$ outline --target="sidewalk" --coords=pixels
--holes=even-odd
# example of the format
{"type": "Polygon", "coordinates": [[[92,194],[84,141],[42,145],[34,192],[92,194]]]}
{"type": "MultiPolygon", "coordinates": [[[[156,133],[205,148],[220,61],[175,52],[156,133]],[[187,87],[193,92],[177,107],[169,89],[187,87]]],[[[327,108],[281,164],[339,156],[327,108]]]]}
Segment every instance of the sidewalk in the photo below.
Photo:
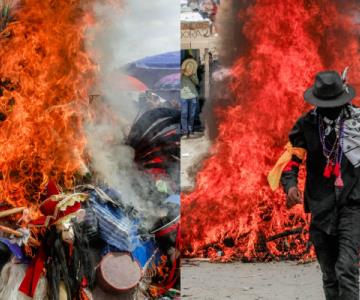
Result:
{"type": "Polygon", "coordinates": [[[205,135],[201,137],[197,138],[183,139],[181,141],[181,191],[186,192],[190,191],[194,188],[195,184],[194,180],[197,172],[201,169],[201,163],[206,156],[208,155],[208,151],[210,147],[210,142],[205,132],[205,135]]]}

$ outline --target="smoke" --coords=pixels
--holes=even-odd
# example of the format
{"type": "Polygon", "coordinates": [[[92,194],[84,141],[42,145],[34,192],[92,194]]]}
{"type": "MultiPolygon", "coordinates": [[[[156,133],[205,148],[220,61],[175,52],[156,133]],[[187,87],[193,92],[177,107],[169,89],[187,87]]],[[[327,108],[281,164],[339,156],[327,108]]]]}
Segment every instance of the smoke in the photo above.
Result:
{"type": "Polygon", "coordinates": [[[101,66],[110,69],[116,68],[133,61],[144,57],[166,52],[178,50],[180,43],[180,27],[179,20],[180,8],[177,0],[159,0],[155,1],[139,0],[128,0],[123,2],[121,11],[115,10],[113,6],[99,3],[95,6],[95,12],[98,20],[101,24],[101,28],[97,31],[96,39],[93,46],[101,52],[101,66]]]}
{"type": "Polygon", "coordinates": [[[133,105],[138,96],[136,92],[128,93],[132,90],[130,86],[127,90],[123,83],[119,89],[119,83],[115,80],[122,80],[125,78],[119,78],[120,68],[134,61],[145,57],[167,52],[179,50],[180,40],[179,14],[180,10],[179,6],[176,0],[163,0],[157,1],[135,0],[123,1],[120,9],[114,9],[114,5],[110,5],[99,1],[94,8],[97,24],[92,30],[88,32],[88,48],[92,53],[99,67],[98,86],[92,93],[101,94],[116,112],[119,115],[130,122],[136,115],[137,108],[133,105]]]}
{"type": "Polygon", "coordinates": [[[243,27],[246,22],[246,18],[243,12],[254,4],[256,0],[244,0],[240,1],[234,0],[222,1],[216,19],[216,25],[219,36],[219,41],[217,44],[217,49],[219,53],[219,58],[222,68],[214,74],[211,89],[210,101],[206,101],[203,117],[206,121],[209,139],[214,140],[218,135],[218,128],[221,122],[215,111],[223,107],[229,106],[234,104],[234,98],[229,91],[229,84],[231,80],[230,69],[238,57],[246,55],[250,44],[243,32],[243,27]]]}
{"type": "MultiPolygon", "coordinates": [[[[160,0],[156,1],[138,0],[122,1],[120,9],[114,9],[114,6],[99,1],[94,8],[97,25],[88,33],[87,48],[92,54],[98,66],[97,87],[90,93],[98,96],[94,98],[93,109],[94,119],[87,127],[88,151],[91,157],[91,168],[99,181],[103,182],[119,190],[123,196],[123,200],[148,216],[153,210],[155,214],[154,203],[151,198],[152,188],[144,176],[139,173],[134,163],[134,151],[125,142],[128,132],[138,113],[137,100],[139,93],[123,82],[118,81],[126,78],[120,74],[120,68],[129,63],[142,58],[166,52],[179,50],[180,31],[179,26],[179,6],[176,0],[160,0]]],[[[160,213],[158,208],[156,214],[160,213]]]]}
{"type": "Polygon", "coordinates": [[[220,40],[218,47],[219,49],[219,57],[222,64],[227,67],[231,67],[235,60],[241,55],[245,55],[249,45],[249,43],[242,31],[246,19],[242,14],[246,9],[253,5],[255,0],[231,1],[222,2],[219,11],[217,18],[217,27],[219,32],[220,40]]]}

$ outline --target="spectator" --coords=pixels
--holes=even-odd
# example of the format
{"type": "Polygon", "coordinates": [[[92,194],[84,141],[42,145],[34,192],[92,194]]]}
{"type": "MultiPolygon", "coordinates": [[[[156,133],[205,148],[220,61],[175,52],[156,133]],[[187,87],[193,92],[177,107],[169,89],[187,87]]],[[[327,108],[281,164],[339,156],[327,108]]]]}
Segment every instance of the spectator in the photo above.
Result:
{"type": "Polygon", "coordinates": [[[199,1],[197,0],[188,0],[188,2],[187,6],[193,10],[194,11],[199,11],[199,1]]]}
{"type": "Polygon", "coordinates": [[[184,138],[193,137],[194,135],[194,124],[195,116],[197,111],[198,103],[198,93],[197,88],[199,81],[197,75],[197,64],[193,57],[185,60],[182,64],[181,75],[181,93],[180,91],[181,99],[181,132],[184,138]]]}
{"type": "Polygon", "coordinates": [[[215,21],[215,17],[217,13],[218,8],[216,2],[213,0],[200,0],[199,6],[200,12],[200,13],[204,19],[205,18],[209,19],[213,22],[215,21]]]}

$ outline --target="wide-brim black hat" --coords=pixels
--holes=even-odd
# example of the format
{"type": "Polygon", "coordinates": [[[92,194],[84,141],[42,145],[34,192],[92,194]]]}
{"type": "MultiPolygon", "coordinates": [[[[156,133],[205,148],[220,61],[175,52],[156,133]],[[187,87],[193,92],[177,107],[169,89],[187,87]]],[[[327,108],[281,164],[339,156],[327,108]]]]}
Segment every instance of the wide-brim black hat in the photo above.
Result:
{"type": "Polygon", "coordinates": [[[354,98],[356,94],[355,90],[353,87],[346,84],[346,80],[341,78],[341,76],[335,71],[322,71],[324,72],[319,72],[316,76],[314,85],[309,88],[305,91],[304,96],[305,101],[313,105],[320,107],[338,107],[350,102],[354,98]]]}

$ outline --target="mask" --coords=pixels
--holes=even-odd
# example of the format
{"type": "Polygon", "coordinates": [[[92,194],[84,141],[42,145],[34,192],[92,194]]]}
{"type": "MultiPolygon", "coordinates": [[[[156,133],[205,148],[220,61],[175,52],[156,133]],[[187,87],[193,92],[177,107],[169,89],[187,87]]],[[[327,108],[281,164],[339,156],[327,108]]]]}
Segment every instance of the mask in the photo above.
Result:
{"type": "Polygon", "coordinates": [[[70,221],[66,222],[64,222],[57,225],[57,228],[58,232],[61,232],[61,236],[63,241],[67,243],[72,244],[74,240],[74,233],[72,225],[70,221]]]}
{"type": "Polygon", "coordinates": [[[318,106],[317,111],[321,116],[326,117],[331,120],[335,120],[338,117],[345,106],[343,105],[344,106],[334,107],[325,108],[323,107],[319,107],[318,106]]]}

